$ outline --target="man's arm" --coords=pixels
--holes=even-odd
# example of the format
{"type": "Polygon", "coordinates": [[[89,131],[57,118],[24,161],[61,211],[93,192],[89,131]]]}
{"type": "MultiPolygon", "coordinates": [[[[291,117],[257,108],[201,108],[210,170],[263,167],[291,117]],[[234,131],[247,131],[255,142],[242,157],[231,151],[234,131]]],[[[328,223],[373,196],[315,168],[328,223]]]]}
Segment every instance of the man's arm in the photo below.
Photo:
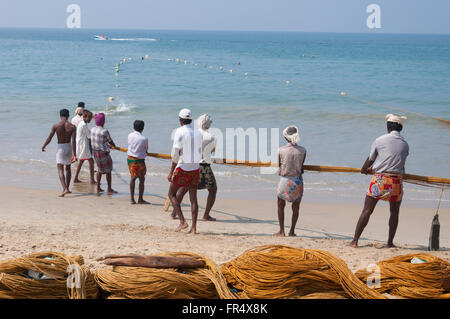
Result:
{"type": "Polygon", "coordinates": [[[302,166],[301,174],[303,175],[304,174],[304,170],[303,166],[306,158],[306,153],[305,151],[305,155],[303,159],[302,166]]]}
{"type": "Polygon", "coordinates": [[[110,145],[110,146],[115,147],[116,147],[116,146],[111,137],[109,133],[109,130],[108,132],[108,141],[110,145]]]}
{"type": "Polygon", "coordinates": [[[365,174],[365,175],[373,173],[371,167],[373,164],[375,160],[370,160],[369,157],[368,157],[363,165],[361,169],[361,174],[365,174]]]}
{"type": "Polygon", "coordinates": [[[172,182],[173,173],[177,164],[179,160],[179,158],[180,150],[177,148],[173,148],[172,153],[172,163],[169,175],[168,176],[168,181],[171,182],[172,182]]]}
{"type": "Polygon", "coordinates": [[[71,139],[72,137],[72,149],[73,153],[72,162],[75,162],[76,160],[76,136],[77,130],[75,126],[73,124],[72,134],[71,139]]]}
{"type": "Polygon", "coordinates": [[[45,151],[46,146],[50,143],[56,131],[56,126],[55,124],[52,128],[50,133],[43,146],[42,147],[42,152],[46,152],[45,151]]]}

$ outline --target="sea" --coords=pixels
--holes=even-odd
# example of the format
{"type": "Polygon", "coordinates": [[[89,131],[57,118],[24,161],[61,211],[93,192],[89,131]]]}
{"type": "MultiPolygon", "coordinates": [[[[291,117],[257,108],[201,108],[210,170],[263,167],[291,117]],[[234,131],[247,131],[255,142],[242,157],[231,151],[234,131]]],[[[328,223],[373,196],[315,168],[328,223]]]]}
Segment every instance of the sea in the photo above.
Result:
{"type": "MultiPolygon", "coordinates": [[[[60,190],[55,163],[56,137],[43,153],[41,148],[53,124],[59,121],[59,109],[68,108],[72,117],[78,101],[84,101],[88,110],[107,114],[106,126],[117,146],[127,147],[127,138],[136,119],[145,121],[144,135],[149,138],[150,152],[171,153],[171,133],[178,127],[178,111],[183,108],[190,108],[195,118],[205,113],[212,115],[214,131],[224,133],[216,156],[252,160],[268,160],[262,156],[271,153],[276,159],[276,147],[285,144],[281,131],[290,124],[299,127],[302,145],[308,150],[305,164],[361,167],[375,138],[386,133],[385,114],[395,113],[407,116],[402,134],[410,145],[410,151],[406,166],[406,173],[450,178],[450,125],[434,118],[450,119],[450,35],[263,32],[56,29],[6,29],[0,29],[0,185],[60,190]],[[227,138],[227,129],[249,132],[239,153],[238,141],[226,151],[233,138],[227,138]],[[95,35],[104,35],[108,40],[96,40],[95,35]],[[259,150],[255,159],[250,154],[255,148],[259,150]],[[268,131],[267,139],[259,132],[268,131]],[[262,151],[268,145],[275,149],[262,151]]],[[[214,164],[213,168],[218,184],[220,197],[252,199],[275,199],[278,180],[277,172],[267,173],[255,168],[214,164]]],[[[362,174],[304,172],[305,201],[324,202],[362,203],[370,178],[362,174]]],[[[147,195],[163,197],[167,195],[169,160],[148,158],[147,195]]],[[[404,204],[432,209],[436,207],[440,194],[440,189],[405,184],[404,204]]],[[[113,185],[121,195],[128,195],[129,175],[126,164],[126,154],[112,150],[114,166],[113,185]]],[[[446,190],[440,207],[449,207],[450,195],[446,190]]],[[[87,180],[88,173],[86,164],[80,179],[87,180]]]]}

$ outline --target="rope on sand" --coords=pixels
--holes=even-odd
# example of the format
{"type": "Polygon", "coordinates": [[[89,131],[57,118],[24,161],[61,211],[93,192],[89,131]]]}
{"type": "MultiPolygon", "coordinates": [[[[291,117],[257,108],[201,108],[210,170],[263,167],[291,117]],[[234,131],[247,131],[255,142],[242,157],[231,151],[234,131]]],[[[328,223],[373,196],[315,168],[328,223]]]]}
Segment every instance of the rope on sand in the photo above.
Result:
{"type": "Polygon", "coordinates": [[[319,250],[295,248],[281,245],[267,245],[248,250],[240,256],[229,262],[222,265],[221,270],[229,284],[240,291],[240,296],[246,298],[295,298],[304,297],[308,299],[308,295],[315,293],[336,293],[347,298],[366,299],[385,299],[383,295],[371,289],[356,277],[348,268],[344,261],[325,251],[319,250]]]}
{"type": "Polygon", "coordinates": [[[219,267],[211,260],[201,255],[189,252],[175,252],[162,254],[157,256],[119,255],[109,255],[107,263],[120,266],[104,268],[92,273],[83,266],[83,258],[79,256],[70,257],[61,253],[49,252],[42,252],[19,258],[0,262],[0,298],[79,298],[138,299],[153,298],[176,299],[182,298],[213,299],[280,298],[299,299],[349,298],[362,299],[387,299],[386,293],[397,298],[450,298],[450,263],[446,261],[429,254],[414,254],[398,256],[379,262],[379,286],[369,287],[367,283],[373,273],[361,269],[353,275],[343,260],[323,250],[297,248],[280,245],[266,245],[247,250],[243,254],[219,267]],[[69,284],[67,268],[74,265],[79,267],[79,289],[69,284]],[[110,262],[116,258],[121,262],[110,262]],[[142,265],[137,267],[135,262],[142,265]]]}
{"type": "Polygon", "coordinates": [[[197,298],[215,299],[219,298],[236,299],[237,297],[228,287],[225,279],[214,262],[203,256],[187,252],[176,252],[174,253],[167,253],[160,256],[181,257],[185,258],[187,257],[196,258],[204,261],[205,267],[189,269],[172,268],[164,269],[138,267],[116,266],[111,269],[106,269],[100,270],[95,273],[95,279],[102,290],[109,294],[109,298],[152,299],[193,299],[197,298]]]}
{"type": "Polygon", "coordinates": [[[88,269],[82,266],[84,262],[82,256],[73,256],[71,257],[61,253],[51,252],[42,252],[15,259],[0,261],[0,299],[74,299],[97,298],[98,294],[98,289],[92,275],[88,269]]]}
{"type": "MultiPolygon", "coordinates": [[[[410,254],[395,257],[381,261],[377,264],[380,271],[380,284],[378,288],[374,288],[380,293],[386,293],[403,298],[450,298],[450,263],[444,260],[429,254],[410,254]],[[420,263],[413,263],[414,259],[420,263]]],[[[358,270],[355,274],[360,280],[366,282],[371,273],[366,270],[358,270]]]]}

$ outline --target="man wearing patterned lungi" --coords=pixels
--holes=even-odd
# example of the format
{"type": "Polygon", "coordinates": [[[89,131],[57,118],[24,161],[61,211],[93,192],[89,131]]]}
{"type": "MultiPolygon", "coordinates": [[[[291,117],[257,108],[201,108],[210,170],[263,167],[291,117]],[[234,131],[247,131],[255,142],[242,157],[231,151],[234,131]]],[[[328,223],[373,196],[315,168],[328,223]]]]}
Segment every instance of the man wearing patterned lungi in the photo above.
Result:
{"type": "Polygon", "coordinates": [[[364,229],[368,223],[377,203],[380,199],[389,202],[390,206],[389,233],[387,244],[388,248],[395,247],[393,241],[398,224],[399,212],[403,194],[403,183],[402,179],[405,171],[405,165],[406,159],[409,153],[409,147],[407,142],[400,134],[403,127],[403,121],[407,118],[402,116],[391,114],[386,115],[388,133],[377,138],[372,145],[370,154],[361,169],[361,174],[374,174],[370,183],[365,199],[364,208],[356,226],[354,237],[349,245],[357,248],[359,239],[364,229]]]}
{"type": "Polygon", "coordinates": [[[131,177],[130,184],[130,188],[131,204],[137,204],[134,197],[135,189],[135,183],[136,179],[139,179],[139,193],[138,204],[150,204],[143,199],[144,188],[145,178],[147,171],[145,161],[146,155],[148,151],[148,139],[142,133],[144,129],[144,122],[140,120],[136,120],[134,123],[134,131],[128,135],[128,149],[127,154],[128,156],[127,161],[131,177]]]}

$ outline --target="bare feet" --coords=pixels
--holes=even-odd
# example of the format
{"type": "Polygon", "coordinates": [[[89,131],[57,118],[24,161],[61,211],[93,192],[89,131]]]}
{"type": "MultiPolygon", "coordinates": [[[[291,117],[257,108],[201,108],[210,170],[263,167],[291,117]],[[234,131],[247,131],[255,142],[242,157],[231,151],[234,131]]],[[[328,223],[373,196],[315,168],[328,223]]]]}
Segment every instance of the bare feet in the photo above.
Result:
{"type": "Polygon", "coordinates": [[[202,219],[204,221],[216,221],[216,218],[214,218],[208,215],[204,215],[202,219]]]}
{"type": "Polygon", "coordinates": [[[132,206],[133,205],[137,203],[136,202],[133,198],[131,201],[132,206]]]}
{"type": "Polygon", "coordinates": [[[182,230],[183,229],[187,228],[189,226],[185,221],[184,223],[179,225],[177,229],[174,231],[178,232],[182,230]]]}
{"type": "Polygon", "coordinates": [[[196,229],[191,228],[188,233],[189,234],[197,234],[197,233],[196,229]]]}
{"type": "Polygon", "coordinates": [[[386,243],[388,244],[384,247],[387,248],[397,248],[397,246],[396,246],[392,243],[386,243]]]}
{"type": "Polygon", "coordinates": [[[63,197],[67,194],[72,193],[66,189],[67,190],[62,191],[64,192],[58,196],[60,197],[63,197]]]}
{"type": "Polygon", "coordinates": [[[75,178],[73,182],[76,183],[82,183],[82,181],[77,178],[76,179],[75,178]]]}
{"type": "Polygon", "coordinates": [[[150,205],[151,203],[146,201],[142,199],[138,200],[137,204],[145,204],[150,205]]]}
{"type": "Polygon", "coordinates": [[[280,237],[284,237],[285,235],[284,231],[280,231],[274,234],[273,235],[273,236],[280,237]]]}
{"type": "Polygon", "coordinates": [[[97,193],[104,192],[104,190],[99,187],[97,187],[97,193]]]}
{"type": "Polygon", "coordinates": [[[178,217],[175,212],[172,212],[171,215],[172,219],[178,219],[178,217]]]}
{"type": "Polygon", "coordinates": [[[112,189],[108,189],[107,194],[110,195],[118,193],[118,192],[112,189]]]}
{"type": "Polygon", "coordinates": [[[358,247],[357,242],[353,241],[349,243],[348,246],[353,248],[357,248],[358,247]]]}
{"type": "Polygon", "coordinates": [[[292,237],[296,237],[296,234],[293,232],[289,232],[288,236],[292,237]]]}

